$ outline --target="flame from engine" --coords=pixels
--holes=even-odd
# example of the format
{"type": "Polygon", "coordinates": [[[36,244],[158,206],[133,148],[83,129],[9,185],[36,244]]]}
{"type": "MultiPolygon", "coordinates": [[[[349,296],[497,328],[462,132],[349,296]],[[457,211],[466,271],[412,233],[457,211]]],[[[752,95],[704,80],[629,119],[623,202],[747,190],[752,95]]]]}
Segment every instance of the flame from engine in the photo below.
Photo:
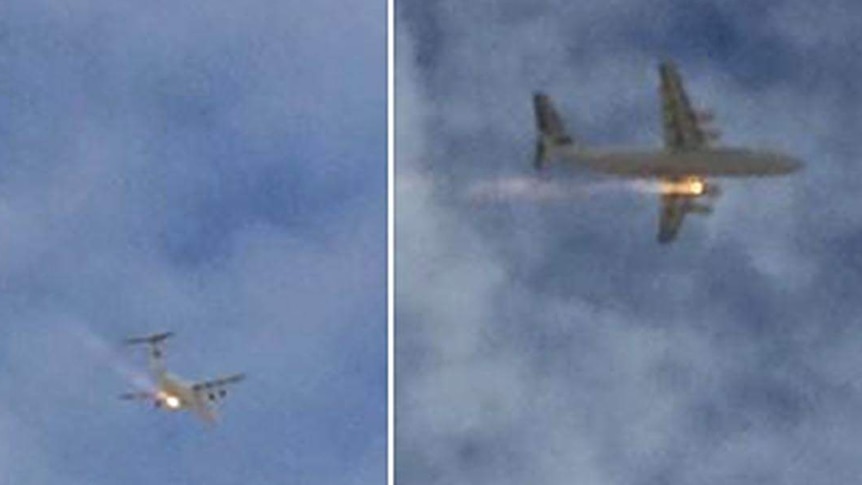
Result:
{"type": "Polygon", "coordinates": [[[660,183],[660,192],[664,195],[668,195],[701,196],[706,192],[707,186],[706,182],[700,177],[688,177],[681,180],[662,180],[660,183]]]}
{"type": "Polygon", "coordinates": [[[167,407],[171,409],[179,409],[181,404],[180,398],[163,392],[159,392],[159,399],[164,402],[167,407]]]}

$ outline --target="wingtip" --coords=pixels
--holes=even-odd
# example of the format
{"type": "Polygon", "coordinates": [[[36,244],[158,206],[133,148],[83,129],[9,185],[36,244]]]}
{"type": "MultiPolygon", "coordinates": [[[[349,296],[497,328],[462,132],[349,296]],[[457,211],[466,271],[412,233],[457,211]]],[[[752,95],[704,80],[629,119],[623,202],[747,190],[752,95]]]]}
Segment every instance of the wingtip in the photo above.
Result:
{"type": "Polygon", "coordinates": [[[549,97],[545,92],[536,90],[538,91],[534,91],[532,97],[534,104],[545,103],[547,103],[550,98],[549,97]]]}

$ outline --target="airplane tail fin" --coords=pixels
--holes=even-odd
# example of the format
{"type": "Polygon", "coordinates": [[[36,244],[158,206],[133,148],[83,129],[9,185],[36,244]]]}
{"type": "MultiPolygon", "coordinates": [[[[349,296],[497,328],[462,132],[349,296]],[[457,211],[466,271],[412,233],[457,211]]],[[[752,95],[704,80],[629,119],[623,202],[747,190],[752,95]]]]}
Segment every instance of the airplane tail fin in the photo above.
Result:
{"type": "Polygon", "coordinates": [[[553,150],[559,147],[573,144],[573,139],[566,133],[564,125],[553,104],[549,96],[540,92],[536,92],[533,97],[536,122],[539,133],[536,144],[536,151],[534,161],[534,166],[538,171],[547,166],[548,162],[553,156],[553,150]]]}
{"type": "Polygon", "coordinates": [[[153,372],[158,374],[164,371],[163,356],[163,352],[162,345],[165,340],[174,335],[173,332],[165,332],[148,336],[131,338],[125,339],[124,343],[127,345],[140,345],[144,344],[149,346],[150,364],[153,372]]]}

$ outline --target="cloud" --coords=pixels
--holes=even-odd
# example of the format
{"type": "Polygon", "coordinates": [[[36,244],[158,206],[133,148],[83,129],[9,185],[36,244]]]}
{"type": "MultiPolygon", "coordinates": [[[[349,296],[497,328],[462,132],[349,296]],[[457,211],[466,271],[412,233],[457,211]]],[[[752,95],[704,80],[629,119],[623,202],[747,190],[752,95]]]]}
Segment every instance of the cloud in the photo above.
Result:
{"type": "Polygon", "coordinates": [[[5,107],[0,117],[0,225],[0,317],[4,321],[0,357],[4,370],[0,419],[7,430],[0,444],[0,473],[12,482],[67,483],[151,483],[155,481],[207,483],[273,483],[287,476],[306,483],[381,482],[385,475],[385,136],[384,3],[356,5],[350,14],[333,15],[331,1],[313,5],[277,2],[122,5],[96,0],[74,4],[42,0],[8,4],[0,24],[0,96],[5,107]],[[189,416],[153,412],[147,404],[119,402],[115,396],[136,386],[147,366],[144,353],[118,345],[124,336],[174,330],[167,357],[171,369],[193,381],[236,371],[250,375],[226,401],[221,426],[210,431],[189,416]]]}
{"type": "MultiPolygon", "coordinates": [[[[856,297],[848,289],[859,283],[856,257],[860,206],[850,196],[859,148],[848,122],[858,110],[847,81],[860,66],[846,57],[812,50],[795,38],[790,14],[798,1],[766,8],[767,23],[755,22],[757,6],[736,2],[678,7],[660,2],[480,2],[457,8],[449,2],[399,2],[396,109],[397,121],[396,301],[397,353],[397,470],[400,483],[800,483],[841,481],[859,473],[858,463],[847,451],[857,445],[858,358],[850,350],[858,340],[856,297]],[[678,242],[668,248],[655,244],[656,202],[642,192],[621,190],[550,203],[532,200],[530,164],[535,139],[529,93],[539,88],[555,97],[571,131],[585,143],[659,145],[660,131],[654,64],[665,57],[678,60],[694,102],[714,109],[728,144],[776,147],[807,160],[805,172],[784,179],[725,182],[713,217],[688,219],[678,242]],[[489,205],[463,195],[498,191],[505,193],[489,205]]],[[[596,182],[560,171],[542,190],[558,195],[596,182]]],[[[824,25],[841,24],[839,9],[821,11],[824,25]]]]}

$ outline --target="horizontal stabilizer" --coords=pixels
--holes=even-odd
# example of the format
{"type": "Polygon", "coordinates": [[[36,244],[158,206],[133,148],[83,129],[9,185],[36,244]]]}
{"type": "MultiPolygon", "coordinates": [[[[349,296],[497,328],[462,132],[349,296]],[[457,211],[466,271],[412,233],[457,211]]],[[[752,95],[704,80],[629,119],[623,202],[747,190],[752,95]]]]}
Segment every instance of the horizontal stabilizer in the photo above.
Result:
{"type": "Polygon", "coordinates": [[[161,342],[174,335],[174,332],[165,332],[143,337],[128,338],[123,342],[128,345],[147,344],[155,345],[161,342]]]}

